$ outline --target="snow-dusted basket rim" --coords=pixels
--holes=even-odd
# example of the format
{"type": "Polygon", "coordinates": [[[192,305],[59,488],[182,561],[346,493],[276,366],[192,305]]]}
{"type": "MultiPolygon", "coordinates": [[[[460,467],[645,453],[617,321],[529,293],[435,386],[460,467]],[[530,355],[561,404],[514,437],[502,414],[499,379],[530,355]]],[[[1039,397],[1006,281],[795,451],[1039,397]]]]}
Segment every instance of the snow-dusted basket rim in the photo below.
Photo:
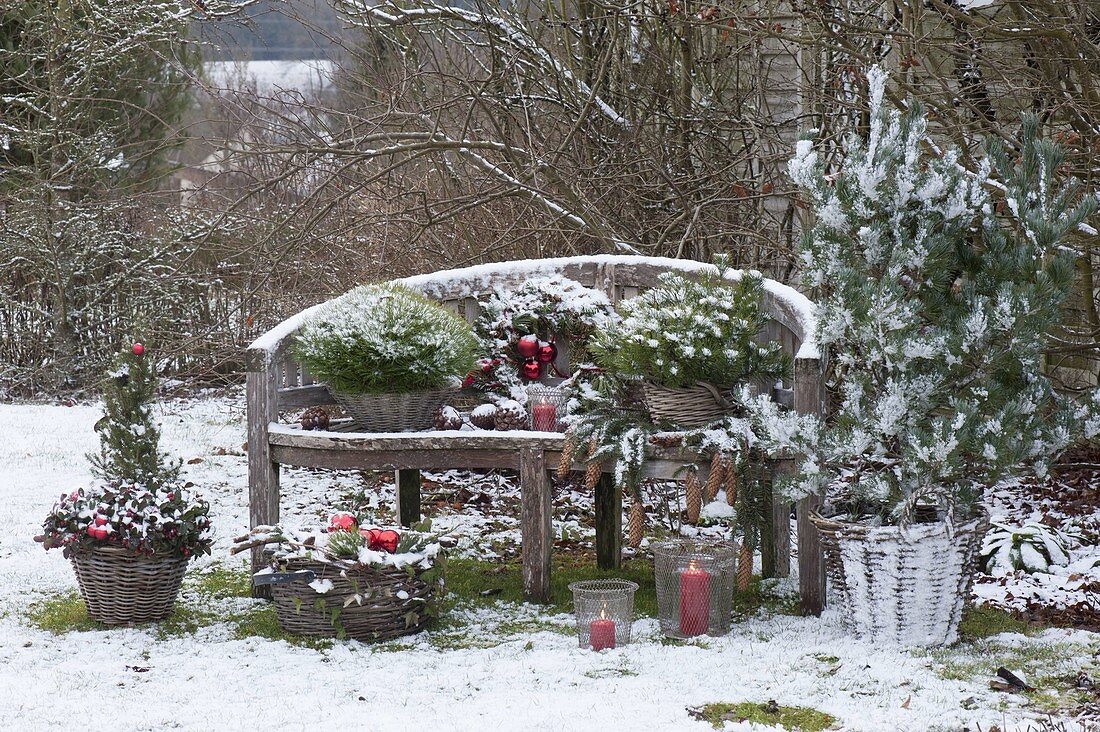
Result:
{"type": "MultiPolygon", "coordinates": [[[[650,274],[666,271],[695,272],[716,271],[715,265],[690,260],[629,255],[594,255],[492,263],[442,271],[395,280],[430,297],[440,300],[474,297],[509,282],[517,284],[530,277],[563,273],[575,280],[578,272],[590,268],[597,289],[603,284],[633,285],[643,279],[637,275],[643,272],[650,274]]],[[[764,277],[765,306],[771,316],[795,335],[801,344],[795,357],[802,359],[816,359],[820,355],[814,338],[815,322],[815,307],[807,297],[794,288],[764,277]]],[[[274,354],[282,350],[286,342],[311,315],[325,304],[321,303],[291,316],[256,339],[249,347],[250,352],[274,354]]],[[[731,280],[738,280],[745,270],[729,270],[725,276],[731,280]]]]}

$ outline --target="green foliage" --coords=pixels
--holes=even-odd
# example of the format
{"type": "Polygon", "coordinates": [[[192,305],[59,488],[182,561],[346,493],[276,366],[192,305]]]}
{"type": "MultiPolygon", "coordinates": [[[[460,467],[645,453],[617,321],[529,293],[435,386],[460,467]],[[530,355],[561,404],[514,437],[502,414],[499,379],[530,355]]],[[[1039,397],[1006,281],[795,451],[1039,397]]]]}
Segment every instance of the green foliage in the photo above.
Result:
{"type": "Polygon", "coordinates": [[[66,557],[101,546],[118,547],[141,553],[189,557],[210,552],[212,540],[210,534],[209,504],[200,498],[192,496],[187,488],[179,484],[165,484],[153,490],[140,484],[117,483],[99,483],[61,496],[44,521],[42,535],[35,537],[47,550],[60,547],[66,557]]]}
{"type": "Polygon", "coordinates": [[[150,412],[150,404],[156,393],[156,379],[152,359],[147,352],[139,356],[128,350],[119,355],[104,384],[105,414],[95,425],[100,438],[100,453],[88,455],[95,474],[105,482],[118,484],[127,483],[157,488],[177,480],[180,466],[178,461],[173,461],[159,449],[159,430],[150,412]]]}
{"type": "Polygon", "coordinates": [[[301,327],[295,349],[297,359],[332,388],[351,393],[399,393],[441,387],[470,371],[476,359],[478,347],[473,331],[467,323],[426,298],[398,284],[360,286],[326,305],[301,327]]]}
{"type": "Polygon", "coordinates": [[[697,280],[675,272],[661,274],[658,286],[620,304],[621,321],[594,336],[592,349],[600,366],[616,374],[647,379],[668,387],[692,386],[701,380],[726,389],[753,377],[775,380],[789,371],[789,362],[778,343],[760,344],[753,342],[768,320],[762,309],[762,277],[745,272],[736,280],[727,280],[725,263],[720,262],[716,270],[707,269],[697,280]]]}
{"type": "Polygon", "coordinates": [[[833,498],[856,514],[877,513],[886,521],[899,520],[922,498],[949,508],[969,509],[987,486],[1029,464],[1040,472],[1080,428],[1081,415],[1055,393],[1042,372],[1041,354],[1072,284],[1072,260],[1059,244],[1095,208],[1091,198],[1079,199],[1075,184],[1056,184],[1061,155],[1054,145],[1038,138],[1036,120],[1025,117],[1017,159],[995,140],[988,144],[989,157],[976,175],[965,172],[954,149],[931,155],[923,110],[914,102],[901,114],[883,102],[885,72],[871,70],[871,125],[868,140],[852,139],[844,165],[829,179],[809,140],[801,141],[788,170],[814,209],[815,221],[802,243],[803,282],[814,289],[819,306],[816,338],[828,356],[828,382],[834,407],[826,428],[806,438],[811,456],[802,473],[804,491],[834,490],[833,498]],[[1003,186],[1003,202],[995,202],[988,189],[1003,186]]]}
{"type": "Polygon", "coordinates": [[[796,732],[821,732],[830,728],[836,723],[836,719],[830,715],[812,708],[780,706],[773,703],[739,702],[741,703],[716,703],[705,705],[696,711],[697,716],[709,722],[717,729],[722,729],[726,721],[737,722],[750,722],[761,725],[778,727],[796,732]]]}

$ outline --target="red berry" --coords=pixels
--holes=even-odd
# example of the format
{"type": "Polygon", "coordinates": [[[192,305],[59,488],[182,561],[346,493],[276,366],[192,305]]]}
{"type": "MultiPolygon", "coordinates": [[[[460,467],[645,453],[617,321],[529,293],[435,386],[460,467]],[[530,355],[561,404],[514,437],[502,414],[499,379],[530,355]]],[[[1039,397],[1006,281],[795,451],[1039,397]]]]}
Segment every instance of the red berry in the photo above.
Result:
{"type": "Polygon", "coordinates": [[[101,516],[96,516],[94,520],[96,526],[99,527],[103,526],[107,524],[107,519],[101,516]]]}
{"type": "Polygon", "coordinates": [[[139,356],[143,355],[145,349],[143,345],[139,342],[133,344],[131,350],[133,354],[139,356]]]}

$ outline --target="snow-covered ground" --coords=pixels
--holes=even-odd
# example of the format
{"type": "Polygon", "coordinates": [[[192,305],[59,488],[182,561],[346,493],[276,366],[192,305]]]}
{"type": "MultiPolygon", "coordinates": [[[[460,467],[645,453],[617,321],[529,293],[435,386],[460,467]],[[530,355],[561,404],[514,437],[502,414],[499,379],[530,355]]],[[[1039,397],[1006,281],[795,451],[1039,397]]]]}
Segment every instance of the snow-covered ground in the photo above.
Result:
{"type": "MultiPolygon", "coordinates": [[[[230,623],[215,623],[183,635],[159,634],[155,628],[49,634],[30,625],[23,611],[31,601],[76,588],[71,569],[59,552],[46,553],[31,540],[54,499],[89,479],[84,453],[97,447],[93,426],[100,413],[94,406],[1,405],[0,410],[0,608],[0,724],[4,729],[221,730],[346,728],[372,730],[707,730],[710,725],[693,719],[686,709],[709,703],[776,700],[781,705],[813,707],[836,717],[845,730],[1012,730],[1039,729],[1031,698],[992,690],[987,682],[999,663],[1033,664],[1046,678],[1095,670],[1100,634],[1054,629],[1032,637],[1006,634],[936,652],[906,652],[867,644],[846,636],[834,611],[819,619],[765,614],[735,624],[729,636],[686,645],[664,643],[654,620],[637,620],[633,645],[599,653],[578,649],[568,630],[571,618],[512,603],[456,609],[449,628],[375,648],[349,640],[320,651],[256,637],[237,639],[230,623]],[[433,643],[433,633],[456,634],[463,642],[433,643]]],[[[243,410],[239,395],[168,402],[160,407],[165,446],[186,460],[185,475],[210,499],[218,537],[214,553],[193,563],[192,577],[213,565],[244,566],[226,553],[232,537],[247,527],[243,410]]],[[[283,513],[288,523],[314,523],[344,496],[371,487],[360,475],[285,471],[283,513]]],[[[459,535],[461,551],[485,555],[493,550],[479,531],[490,519],[451,513],[438,522],[459,535]]],[[[228,615],[255,601],[239,599],[212,601],[191,593],[180,602],[228,615]]],[[[494,539],[515,541],[506,519],[494,518],[494,539]]],[[[380,512],[388,507],[392,488],[383,485],[374,501],[380,512]]],[[[585,532],[574,518],[554,530],[585,532]]],[[[765,729],[745,723],[726,722],[726,729],[765,729]]],[[[1079,720],[1066,725],[1067,730],[1091,729],[1079,720]]]]}

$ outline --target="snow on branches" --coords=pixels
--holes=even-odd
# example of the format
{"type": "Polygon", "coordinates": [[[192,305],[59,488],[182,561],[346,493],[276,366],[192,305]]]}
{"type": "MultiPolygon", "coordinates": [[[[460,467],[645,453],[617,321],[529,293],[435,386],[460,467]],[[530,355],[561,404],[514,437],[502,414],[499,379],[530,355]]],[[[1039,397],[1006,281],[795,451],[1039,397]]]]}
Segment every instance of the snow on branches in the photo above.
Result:
{"type": "Polygon", "coordinates": [[[992,139],[976,176],[963,171],[954,149],[932,155],[922,108],[914,103],[902,113],[883,103],[886,73],[877,67],[870,72],[871,123],[866,139],[853,139],[841,168],[827,176],[810,140],[801,141],[787,169],[814,209],[815,221],[802,243],[803,282],[815,289],[819,304],[818,341],[830,357],[828,377],[835,406],[834,421],[822,431],[815,453],[821,472],[803,473],[805,489],[843,486],[842,496],[854,510],[895,518],[922,495],[944,504],[972,502],[985,487],[1026,463],[1038,471],[1080,431],[1081,418],[1043,376],[1041,358],[1047,335],[1060,321],[1062,304],[1072,286],[1073,262],[1061,249],[1059,241],[1094,209],[1091,200],[1080,200],[1074,183],[1057,184],[1060,150],[1038,137],[1036,120],[1025,117],[1018,158],[992,139]],[[991,195],[994,180],[1004,192],[1001,201],[991,195]]]}

